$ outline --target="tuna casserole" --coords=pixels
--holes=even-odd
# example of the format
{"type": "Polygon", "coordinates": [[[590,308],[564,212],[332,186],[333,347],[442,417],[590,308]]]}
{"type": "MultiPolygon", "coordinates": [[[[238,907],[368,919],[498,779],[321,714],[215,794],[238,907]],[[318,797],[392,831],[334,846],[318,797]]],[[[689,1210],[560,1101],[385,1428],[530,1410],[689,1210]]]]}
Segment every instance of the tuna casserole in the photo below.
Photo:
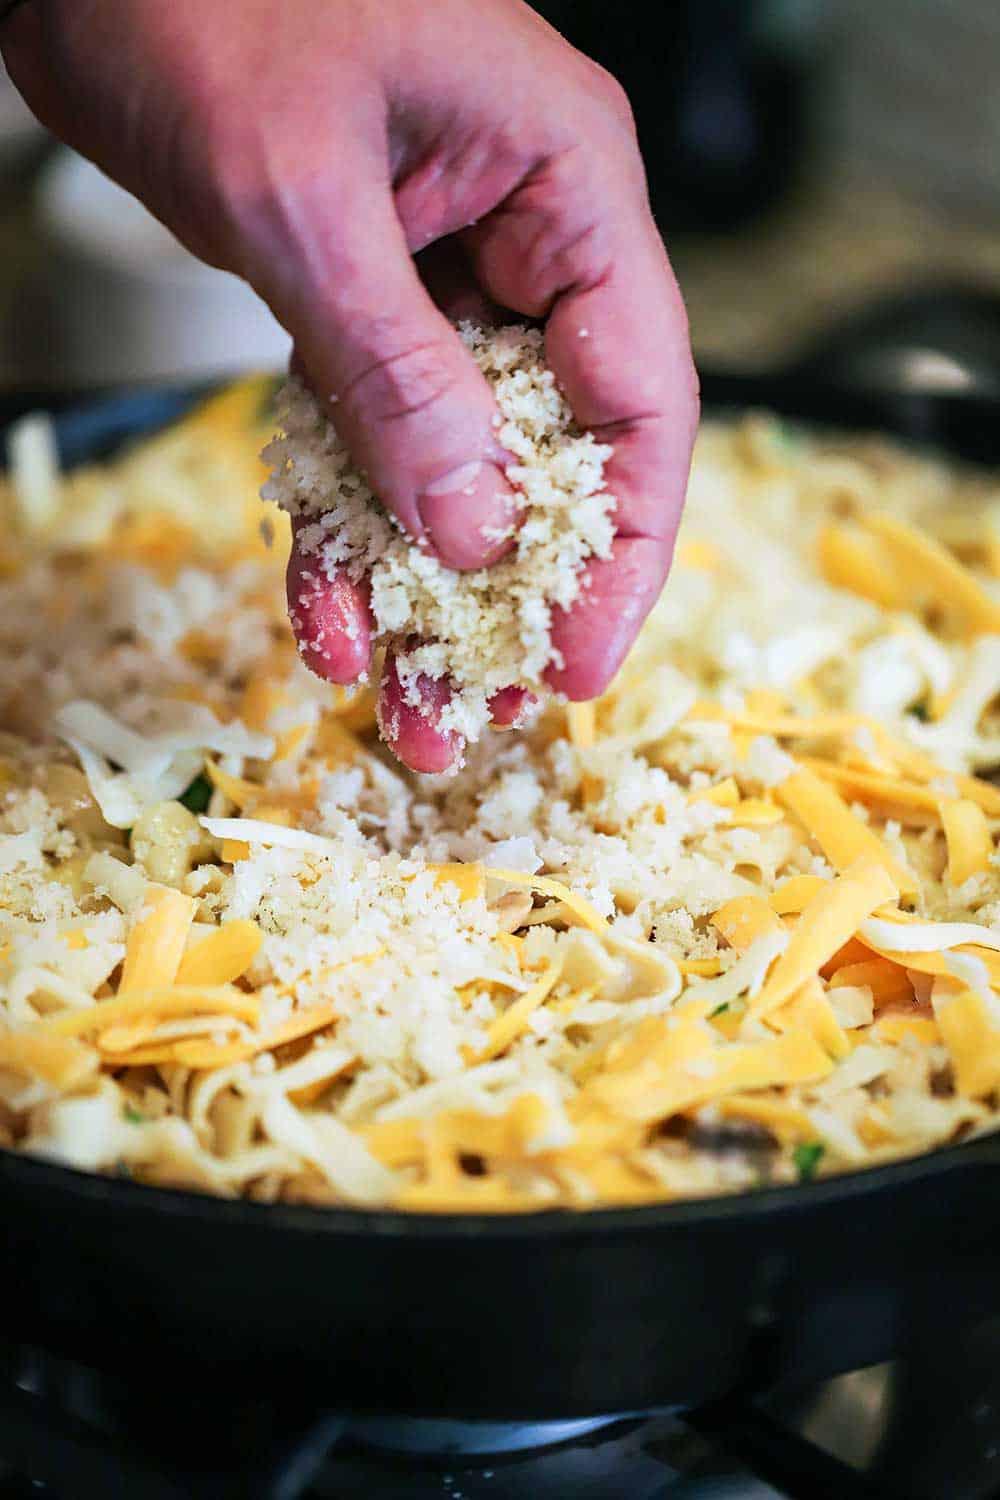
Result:
{"type": "Polygon", "coordinates": [[[287,518],[257,501],[269,384],[248,381],[112,463],[59,476],[44,420],[18,429],[0,496],[0,1143],[77,1168],[262,1200],[492,1212],[646,1202],[780,1184],[905,1156],[995,1125],[1000,1074],[1000,792],[989,778],[1000,757],[1000,492],[995,481],[876,441],[808,436],[766,416],[703,427],[672,580],[618,680],[596,705],[554,704],[523,734],[486,732],[454,779],[407,776],[378,744],[371,693],[329,689],[297,661],[283,606],[287,518]]]}

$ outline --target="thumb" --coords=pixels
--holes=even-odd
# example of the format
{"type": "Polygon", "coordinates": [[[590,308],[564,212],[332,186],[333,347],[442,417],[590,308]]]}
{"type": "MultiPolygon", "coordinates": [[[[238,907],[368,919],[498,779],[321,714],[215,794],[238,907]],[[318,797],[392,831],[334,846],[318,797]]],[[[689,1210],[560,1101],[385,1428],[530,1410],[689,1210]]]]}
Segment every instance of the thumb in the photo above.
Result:
{"type": "Polygon", "coordinates": [[[490,390],[450,323],[431,301],[417,273],[388,187],[372,192],[323,236],[311,225],[308,244],[292,246],[293,293],[271,303],[295,339],[297,359],[356,462],[366,471],[373,489],[414,540],[422,539],[446,565],[465,570],[489,565],[509,549],[518,510],[516,497],[502,470],[509,459],[496,440],[499,419],[490,390]]]}

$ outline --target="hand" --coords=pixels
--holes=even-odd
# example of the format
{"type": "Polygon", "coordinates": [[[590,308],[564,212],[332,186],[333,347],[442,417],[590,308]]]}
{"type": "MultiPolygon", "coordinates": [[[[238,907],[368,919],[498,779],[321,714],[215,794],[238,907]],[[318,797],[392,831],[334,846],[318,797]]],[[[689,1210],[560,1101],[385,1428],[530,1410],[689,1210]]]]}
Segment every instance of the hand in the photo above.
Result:
{"type": "MultiPolygon", "coordinates": [[[[614,556],[589,564],[590,584],[569,614],[556,609],[552,636],[566,664],[549,674],[550,685],[575,700],[595,696],[611,679],[665,580],[681,508],[698,410],[683,306],[652,218],[627,101],[617,83],[517,0],[91,0],[28,0],[0,28],[7,68],[40,119],[139,196],[196,255],[247,278],[294,337],[297,359],[380,496],[406,528],[454,568],[474,568],[496,560],[480,529],[503,526],[514,502],[494,435],[492,398],[445,316],[495,305],[546,322],[546,354],[580,422],[615,447],[605,475],[618,501],[614,556]],[[426,286],[415,261],[427,248],[426,286]]],[[[364,589],[342,578],[319,590],[302,580],[303,562],[294,550],[289,569],[290,604],[306,660],[331,681],[351,682],[370,665],[372,621],[364,589]]],[[[443,770],[462,746],[434,728],[433,705],[444,685],[428,684],[431,718],[395,701],[396,753],[417,770],[443,770]]],[[[517,694],[494,707],[496,719],[516,715],[517,694]]],[[[381,691],[399,698],[390,662],[381,691]]]]}

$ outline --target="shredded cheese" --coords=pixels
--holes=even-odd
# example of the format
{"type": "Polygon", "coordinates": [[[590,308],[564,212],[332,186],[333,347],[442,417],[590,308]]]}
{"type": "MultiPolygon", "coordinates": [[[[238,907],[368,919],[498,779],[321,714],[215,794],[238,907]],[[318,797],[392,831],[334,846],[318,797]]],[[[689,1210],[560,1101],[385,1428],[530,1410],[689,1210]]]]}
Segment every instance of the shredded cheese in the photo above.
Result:
{"type": "Polygon", "coordinates": [[[1000,605],[951,554],[925,534],[896,517],[885,513],[869,513],[861,517],[861,524],[884,545],[902,576],[904,587],[908,584],[922,591],[926,597],[948,614],[958,613],[971,633],[1000,633],[1000,605]]]}
{"type": "Polygon", "coordinates": [[[65,1036],[83,1036],[102,1031],[111,1025],[154,1014],[158,1017],[197,1015],[206,1013],[236,1017],[253,1023],[259,1015],[259,998],[225,986],[197,986],[185,987],[175,986],[134,991],[124,996],[96,1002],[91,1008],[76,1010],[48,1017],[38,1023],[38,1034],[65,1036]]]}
{"type": "Polygon", "coordinates": [[[176,983],[183,985],[224,985],[233,982],[244,974],[261,949],[264,936],[255,923],[245,920],[226,923],[208,933],[185,951],[176,972],[176,983]]]}
{"type": "Polygon", "coordinates": [[[140,917],[129,935],[118,993],[124,995],[134,991],[162,988],[173,984],[184,956],[185,945],[197,905],[193,899],[169,887],[153,887],[148,894],[148,914],[140,917]]]}
{"type": "MultiPolygon", "coordinates": [[[[823,1173],[906,1155],[996,1124],[1000,1094],[1000,862],[992,849],[1000,792],[986,777],[1000,761],[1000,640],[993,634],[996,482],[880,448],[800,435],[787,444],[769,419],[702,429],[677,567],[631,657],[596,705],[546,704],[512,735],[487,735],[448,783],[407,777],[377,744],[374,688],[336,689],[311,678],[297,661],[281,584],[290,530],[255,499],[264,415],[246,392],[106,467],[57,477],[51,522],[26,541],[13,493],[0,567],[0,632],[8,643],[0,699],[0,1126],[3,1144],[79,1167],[282,1201],[491,1212],[640,1203],[795,1180],[815,1167],[823,1173]]],[[[517,626],[545,633],[554,596],[517,626]]],[[[337,545],[336,526],[315,523],[320,548],[337,545]]],[[[448,652],[439,640],[423,661],[433,671],[448,652]]],[[[479,713],[463,685],[456,713],[479,713]]],[[[394,607],[386,571],[378,607],[394,607]]],[[[409,543],[385,536],[409,566],[409,543]]]]}
{"type": "Polygon", "coordinates": [[[894,884],[880,861],[861,859],[830,885],[829,891],[817,896],[805,909],[785,951],[778,959],[753,1006],[755,1013],[763,1017],[778,1009],[830,959],[878,907],[895,895],[894,884]]]}
{"type": "Polygon", "coordinates": [[[500,880],[505,884],[527,888],[557,898],[586,927],[599,934],[605,933],[608,925],[606,921],[587,900],[556,879],[545,876],[526,875],[521,872],[491,867],[486,870],[487,879],[500,880]]]}
{"type": "Polygon", "coordinates": [[[776,795],[802,823],[816,840],[835,869],[844,873],[862,859],[878,862],[886,872],[895,888],[902,894],[911,894],[918,888],[914,875],[891,855],[877,835],[857,818],[833,789],[827,786],[809,769],[801,768],[776,788],[776,795]]]}
{"type": "Polygon", "coordinates": [[[712,922],[730,946],[742,954],[760,937],[770,933],[785,932],[783,924],[767,902],[757,895],[734,898],[716,911],[712,917],[712,922]]]}
{"type": "Polygon", "coordinates": [[[995,1091],[1000,1085],[1000,1027],[980,996],[967,990],[956,995],[947,997],[936,1006],[936,1019],[938,1028],[949,1053],[959,1093],[972,1098],[982,1097],[995,1091]]]}
{"type": "Polygon", "coordinates": [[[955,885],[960,885],[973,876],[987,870],[993,851],[993,841],[985,815],[976,802],[961,798],[941,800],[939,810],[948,848],[948,879],[955,885]]]}
{"type": "Polygon", "coordinates": [[[232,841],[245,847],[255,844],[266,846],[293,849],[334,857],[338,852],[338,846],[334,840],[298,828],[288,827],[278,823],[248,818],[225,818],[209,817],[202,815],[199,820],[202,826],[216,838],[232,841]]]}
{"type": "Polygon", "coordinates": [[[563,966],[561,961],[555,961],[547,967],[539,979],[512,1004],[491,1026],[487,1038],[486,1044],[475,1060],[478,1064],[488,1061],[502,1053],[525,1027],[532,1013],[544,1002],[559,980],[563,966]]]}

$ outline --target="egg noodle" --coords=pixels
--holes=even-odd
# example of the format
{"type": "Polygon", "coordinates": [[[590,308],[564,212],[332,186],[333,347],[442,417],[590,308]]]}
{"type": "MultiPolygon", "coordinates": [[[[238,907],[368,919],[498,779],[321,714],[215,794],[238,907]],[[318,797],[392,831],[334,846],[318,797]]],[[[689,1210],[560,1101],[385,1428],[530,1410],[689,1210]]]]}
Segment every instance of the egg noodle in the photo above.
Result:
{"type": "Polygon", "coordinates": [[[487,734],[453,779],[408,776],[378,743],[371,693],[327,687],[298,662],[283,608],[287,518],[257,501],[271,382],[249,379],[113,461],[60,475],[47,422],[33,417],[14,432],[0,499],[0,1145],[74,1167],[261,1200],[488,1212],[639,1203],[784,1183],[908,1155],[995,1126],[1000,1079],[1000,792],[989,777],[1000,761],[1000,490],[992,480],[875,440],[806,435],[766,416],[703,426],[672,580],[617,681],[596,705],[548,704],[528,731],[487,734]]]}

